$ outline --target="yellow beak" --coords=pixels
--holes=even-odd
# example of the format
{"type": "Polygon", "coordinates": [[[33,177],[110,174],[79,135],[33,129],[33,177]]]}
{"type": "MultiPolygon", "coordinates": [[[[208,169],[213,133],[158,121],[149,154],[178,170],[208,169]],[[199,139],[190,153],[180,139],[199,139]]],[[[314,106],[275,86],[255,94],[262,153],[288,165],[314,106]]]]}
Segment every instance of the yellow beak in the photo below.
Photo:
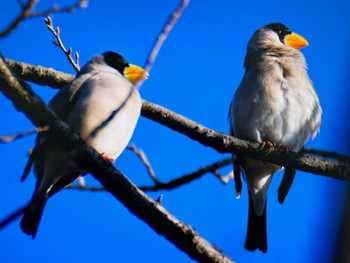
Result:
{"type": "Polygon", "coordinates": [[[301,36],[295,33],[290,33],[292,34],[287,35],[284,40],[286,45],[288,45],[296,49],[300,49],[306,46],[308,46],[308,43],[306,39],[305,39],[301,36]]]}
{"type": "Polygon", "coordinates": [[[123,74],[128,80],[134,84],[136,84],[138,81],[147,79],[149,75],[144,69],[138,66],[131,64],[128,65],[130,66],[124,69],[124,74],[123,74]]]}

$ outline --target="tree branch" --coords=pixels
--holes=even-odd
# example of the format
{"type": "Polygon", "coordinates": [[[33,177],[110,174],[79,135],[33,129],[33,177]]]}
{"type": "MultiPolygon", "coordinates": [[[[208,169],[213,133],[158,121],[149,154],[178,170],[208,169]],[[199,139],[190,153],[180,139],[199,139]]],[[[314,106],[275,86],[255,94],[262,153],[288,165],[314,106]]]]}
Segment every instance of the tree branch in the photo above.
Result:
{"type": "Polygon", "coordinates": [[[132,145],[128,145],[127,148],[128,149],[134,153],[135,153],[137,157],[138,157],[145,167],[153,182],[156,184],[160,183],[156,176],[154,171],[151,165],[142,149],[137,148],[134,144],[130,144],[132,145]]]}
{"type": "Polygon", "coordinates": [[[57,41],[51,42],[55,45],[61,49],[70,63],[76,71],[77,72],[81,71],[80,70],[79,61],[79,55],[77,51],[75,53],[75,60],[73,59],[71,55],[72,53],[72,48],[66,49],[61,39],[60,34],[60,28],[58,27],[54,28],[52,20],[50,16],[48,16],[48,17],[44,19],[46,25],[49,30],[55,37],[57,41]]]}
{"type": "Polygon", "coordinates": [[[80,9],[87,8],[88,6],[88,0],[79,0],[79,1],[73,4],[67,6],[61,7],[57,4],[55,4],[50,8],[46,10],[42,11],[36,12],[29,14],[28,18],[32,18],[48,16],[54,13],[71,13],[75,11],[76,9],[80,9]]]}
{"type": "Polygon", "coordinates": [[[18,1],[21,7],[21,12],[6,28],[1,31],[0,32],[0,38],[2,38],[12,33],[23,21],[27,19],[36,17],[47,16],[53,13],[66,12],[72,12],[77,9],[80,8],[86,8],[88,4],[87,0],[81,0],[74,4],[64,7],[61,8],[57,5],[55,5],[49,9],[41,12],[32,12],[38,2],[37,0],[28,0],[28,1],[25,5],[22,1],[18,1]]]}
{"type": "Polygon", "coordinates": [[[0,136],[0,143],[8,143],[13,141],[16,140],[20,139],[26,136],[39,133],[47,130],[47,127],[42,127],[44,128],[39,127],[38,128],[34,128],[26,131],[15,134],[13,134],[6,136],[0,136]]]}
{"type": "Polygon", "coordinates": [[[65,85],[69,83],[74,79],[74,75],[69,74],[54,70],[54,69],[31,64],[24,63],[16,61],[9,59],[5,59],[6,63],[10,66],[17,76],[24,80],[40,85],[45,86],[49,86],[55,89],[60,89],[65,85]]]}
{"type": "Polygon", "coordinates": [[[171,190],[178,187],[193,181],[200,178],[207,173],[211,172],[213,173],[218,169],[222,167],[226,166],[232,163],[232,159],[231,158],[227,158],[222,160],[203,167],[194,172],[188,174],[175,179],[165,183],[161,182],[159,182],[152,186],[140,186],[139,188],[144,191],[157,191],[165,189],[166,190],[171,190]]]}
{"type": "MultiPolygon", "coordinates": [[[[177,188],[181,186],[189,183],[200,178],[204,175],[208,173],[213,173],[222,183],[226,184],[228,180],[217,173],[217,170],[232,163],[232,158],[227,158],[202,167],[196,171],[179,177],[175,179],[171,180],[167,182],[162,182],[158,180],[154,185],[139,186],[139,189],[146,192],[150,191],[151,192],[162,190],[171,190],[177,188]]],[[[69,184],[65,189],[79,190],[84,191],[99,192],[107,190],[103,187],[99,186],[89,186],[81,184],[69,184]]],[[[227,177],[232,177],[232,174],[227,177]]]]}
{"type": "MultiPolygon", "coordinates": [[[[189,0],[182,0],[180,4],[174,12],[173,12],[168,21],[165,25],[162,31],[158,36],[149,55],[146,63],[144,68],[146,72],[150,72],[151,68],[152,68],[158,54],[164,42],[167,38],[169,34],[174,27],[178,20],[182,15],[184,11],[187,7],[189,3],[189,0]]],[[[138,81],[138,82],[135,87],[136,89],[140,88],[143,82],[144,81],[138,81]]]]}
{"type": "Polygon", "coordinates": [[[7,28],[6,28],[0,32],[0,38],[2,38],[8,35],[20,25],[20,23],[24,21],[29,15],[31,11],[35,6],[37,1],[35,0],[30,0],[25,4],[21,3],[21,7],[22,9],[20,14],[9,24],[7,28]]]}
{"type": "MultiPolygon", "coordinates": [[[[221,153],[233,153],[270,162],[283,166],[293,166],[298,170],[343,180],[350,181],[350,163],[349,158],[338,153],[336,154],[326,151],[306,149],[301,153],[290,152],[286,153],[285,149],[273,147],[269,149],[263,148],[261,144],[238,139],[223,133],[217,132],[165,108],[144,100],[142,108],[142,116],[157,122],[194,140],[205,146],[211,147],[221,153]],[[325,156],[331,156],[332,161],[323,157],[325,156]],[[312,156],[305,153],[311,150],[312,156]]],[[[74,76],[50,69],[19,62],[7,59],[10,65],[19,76],[25,80],[41,85],[52,85],[57,89],[72,80],[74,76]],[[37,78],[41,75],[46,76],[47,83],[44,79],[37,78]],[[27,74],[21,75],[24,70],[27,74]],[[35,68],[38,67],[38,72],[35,68]],[[65,83],[64,80],[69,80],[65,83]]]]}
{"type": "Polygon", "coordinates": [[[6,64],[4,60],[0,57],[0,88],[4,95],[12,101],[16,109],[23,112],[36,126],[48,126],[62,146],[66,151],[70,152],[76,163],[91,173],[109,192],[126,206],[130,212],[144,221],[158,233],[166,238],[178,248],[183,251],[192,258],[201,262],[231,262],[233,261],[216,247],[208,242],[190,227],[173,216],[161,206],[148,197],[111,164],[103,159],[96,151],[86,145],[77,134],[73,133],[67,125],[57,117],[53,111],[44,104],[41,100],[30,88],[27,84],[17,78],[6,64]]]}
{"type": "Polygon", "coordinates": [[[157,122],[191,138],[205,146],[211,147],[221,153],[233,153],[247,157],[266,161],[286,167],[291,166],[298,170],[344,180],[350,180],[350,164],[347,162],[337,161],[333,161],[300,153],[296,153],[291,151],[287,153],[285,149],[276,147],[268,148],[262,147],[262,144],[241,140],[225,134],[217,132],[176,113],[157,105],[144,101],[142,108],[142,115],[145,117],[157,122]]]}

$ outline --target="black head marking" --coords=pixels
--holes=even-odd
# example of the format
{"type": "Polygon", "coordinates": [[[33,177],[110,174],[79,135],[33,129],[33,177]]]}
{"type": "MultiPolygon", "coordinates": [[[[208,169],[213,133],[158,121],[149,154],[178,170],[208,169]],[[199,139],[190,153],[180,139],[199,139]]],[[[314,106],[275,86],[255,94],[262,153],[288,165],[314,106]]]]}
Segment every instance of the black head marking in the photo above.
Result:
{"type": "Polygon", "coordinates": [[[278,35],[279,39],[283,44],[285,36],[291,34],[292,32],[288,27],[281,23],[273,23],[266,25],[266,27],[272,30],[278,35]]]}
{"type": "Polygon", "coordinates": [[[125,58],[119,54],[115,52],[111,51],[106,51],[108,52],[103,53],[104,60],[106,64],[113,68],[117,70],[122,74],[124,73],[124,69],[129,66],[129,64],[125,58]]]}

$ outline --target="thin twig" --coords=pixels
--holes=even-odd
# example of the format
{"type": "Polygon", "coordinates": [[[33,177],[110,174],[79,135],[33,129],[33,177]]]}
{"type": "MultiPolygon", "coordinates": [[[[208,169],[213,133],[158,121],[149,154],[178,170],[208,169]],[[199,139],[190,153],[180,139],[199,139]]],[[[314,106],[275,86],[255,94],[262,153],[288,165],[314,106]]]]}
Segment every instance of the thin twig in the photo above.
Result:
{"type": "Polygon", "coordinates": [[[156,184],[160,183],[158,179],[157,179],[154,171],[146,155],[143,151],[142,149],[138,148],[133,144],[129,145],[128,144],[127,149],[128,149],[135,153],[139,158],[146,168],[147,171],[154,183],[156,184]]]}
{"type": "Polygon", "coordinates": [[[86,186],[85,179],[83,176],[79,176],[77,179],[78,184],[81,186],[86,186]]]}
{"type": "Polygon", "coordinates": [[[72,53],[72,48],[66,49],[61,39],[60,34],[60,28],[58,27],[54,28],[52,20],[50,16],[48,16],[48,17],[44,19],[46,25],[48,29],[52,32],[55,37],[57,41],[52,42],[52,43],[60,48],[64,53],[66,57],[75,70],[78,72],[80,71],[80,68],[78,60],[79,56],[77,52],[75,54],[75,62],[71,55],[72,53]]]}
{"type": "Polygon", "coordinates": [[[0,221],[0,230],[1,230],[9,224],[14,221],[23,214],[23,213],[28,206],[28,204],[26,204],[15,211],[13,212],[5,218],[4,219],[0,221]]]}
{"type": "MultiPolygon", "coordinates": [[[[234,174],[232,170],[229,174],[225,175],[225,176],[220,174],[218,170],[215,170],[211,172],[219,179],[221,183],[226,184],[228,184],[230,180],[234,179],[234,174]]],[[[232,163],[232,158],[231,161],[232,163]]]]}
{"type": "Polygon", "coordinates": [[[55,5],[49,9],[45,11],[39,12],[32,12],[35,8],[38,2],[37,0],[30,0],[25,4],[24,5],[23,1],[18,1],[21,8],[21,12],[20,13],[6,28],[1,31],[0,32],[0,38],[7,36],[13,32],[24,20],[37,17],[47,16],[54,13],[65,12],[72,12],[80,8],[86,8],[88,4],[88,0],[81,0],[74,4],[61,8],[57,5],[55,5]]]}
{"type": "MultiPolygon", "coordinates": [[[[155,185],[148,186],[144,186],[138,187],[142,190],[146,192],[148,191],[171,190],[179,187],[189,183],[200,178],[206,174],[211,173],[218,177],[223,184],[227,184],[229,180],[233,179],[233,173],[228,174],[227,176],[223,176],[218,173],[217,170],[228,165],[232,164],[232,158],[228,158],[221,160],[205,166],[200,168],[194,172],[178,177],[166,183],[160,182],[157,178],[157,182],[155,182],[155,185]]],[[[94,192],[99,191],[105,191],[104,187],[96,186],[89,186],[85,185],[78,183],[80,184],[71,184],[65,187],[68,189],[73,190],[90,191],[94,192]]]]}
{"type": "Polygon", "coordinates": [[[21,8],[23,9],[25,5],[22,0],[18,0],[18,2],[21,8]]]}
{"type": "Polygon", "coordinates": [[[107,190],[104,187],[100,186],[90,186],[78,184],[70,184],[66,186],[65,189],[70,190],[78,190],[83,191],[100,192],[104,192],[107,190]]]}
{"type": "Polygon", "coordinates": [[[159,182],[158,184],[151,186],[140,186],[139,188],[144,191],[150,191],[167,190],[171,190],[178,187],[182,186],[202,177],[203,176],[208,173],[213,173],[218,169],[231,164],[233,159],[229,158],[224,159],[205,166],[201,168],[196,171],[179,177],[168,182],[164,183],[159,182]]]}
{"type": "MultiPolygon", "coordinates": [[[[149,55],[146,63],[144,68],[146,72],[150,72],[154,64],[160,50],[164,42],[167,38],[169,34],[174,27],[176,23],[182,15],[184,11],[188,5],[190,1],[188,0],[182,0],[178,7],[177,8],[172,14],[162,30],[162,31],[158,36],[149,55]]],[[[140,79],[135,86],[136,89],[140,89],[141,85],[142,85],[143,81],[140,79]]]]}
{"type": "Polygon", "coordinates": [[[29,14],[28,19],[33,18],[48,16],[54,13],[71,13],[78,9],[88,8],[88,0],[81,0],[71,5],[63,7],[61,7],[57,4],[55,4],[50,8],[46,10],[29,14]]]}
{"type": "Polygon", "coordinates": [[[35,0],[30,0],[26,3],[28,4],[21,4],[22,9],[20,14],[9,24],[7,28],[6,28],[0,32],[0,38],[4,37],[8,35],[20,25],[29,15],[31,11],[35,6],[37,3],[37,1],[35,0]]]}
{"type": "MultiPolygon", "coordinates": [[[[170,32],[180,17],[187,6],[190,0],[182,0],[178,7],[172,14],[168,21],[165,25],[163,30],[156,40],[154,45],[149,55],[144,70],[149,73],[153,65],[161,47],[164,42],[167,38],[170,32]]],[[[135,90],[131,90],[129,94],[125,99],[123,103],[116,109],[99,125],[91,132],[89,136],[96,136],[98,132],[110,122],[126,103],[135,90]]],[[[58,41],[59,42],[54,42],[55,45],[60,46],[74,67],[74,63],[69,53],[66,52],[63,46],[57,37],[57,34],[59,37],[59,27],[55,31],[53,28],[51,19],[49,17],[45,21],[48,26],[50,31],[54,33],[58,41]]],[[[139,89],[143,82],[143,75],[137,82],[137,83],[134,87],[135,89],[139,89]]],[[[76,69],[78,72],[79,70],[77,67],[76,69]]]]}
{"type": "Polygon", "coordinates": [[[6,136],[0,136],[0,143],[8,143],[14,141],[33,134],[39,133],[43,131],[47,131],[48,129],[48,127],[37,127],[39,128],[34,128],[26,131],[15,134],[10,135],[6,136]]]}

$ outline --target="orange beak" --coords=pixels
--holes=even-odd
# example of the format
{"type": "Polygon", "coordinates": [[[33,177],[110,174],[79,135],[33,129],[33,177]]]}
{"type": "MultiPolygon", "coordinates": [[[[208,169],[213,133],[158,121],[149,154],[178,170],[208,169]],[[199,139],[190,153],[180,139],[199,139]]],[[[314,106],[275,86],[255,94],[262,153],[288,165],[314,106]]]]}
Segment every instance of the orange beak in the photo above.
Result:
{"type": "Polygon", "coordinates": [[[124,74],[123,74],[128,80],[134,84],[136,84],[138,81],[147,79],[149,75],[144,69],[138,66],[131,64],[126,68],[124,70],[124,74]]]}
{"type": "Polygon", "coordinates": [[[296,49],[300,49],[306,46],[308,46],[308,42],[301,36],[295,33],[290,33],[292,34],[287,35],[284,40],[286,45],[290,46],[296,49]]]}

